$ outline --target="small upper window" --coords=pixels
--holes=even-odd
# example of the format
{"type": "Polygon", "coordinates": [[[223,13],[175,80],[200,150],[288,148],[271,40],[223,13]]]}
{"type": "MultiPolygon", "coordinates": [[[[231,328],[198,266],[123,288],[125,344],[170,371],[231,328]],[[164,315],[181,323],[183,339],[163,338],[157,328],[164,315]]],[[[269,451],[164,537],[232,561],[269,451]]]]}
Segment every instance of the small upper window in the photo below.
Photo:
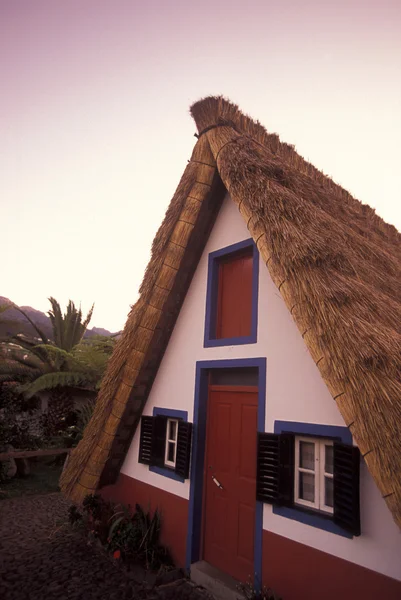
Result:
{"type": "Polygon", "coordinates": [[[306,437],[300,437],[296,436],[295,440],[294,503],[315,509],[327,513],[333,514],[333,441],[306,437]]]}
{"type": "Polygon", "coordinates": [[[218,280],[217,303],[216,332],[216,339],[224,339],[244,337],[251,335],[252,320],[252,285],[253,255],[252,248],[249,248],[245,251],[238,255],[225,257],[218,262],[218,280]]]}
{"type": "Polygon", "coordinates": [[[164,462],[166,466],[170,467],[175,468],[176,464],[177,443],[178,433],[178,420],[168,418],[166,425],[166,434],[165,455],[164,462]]]}
{"type": "Polygon", "coordinates": [[[204,347],[257,343],[257,335],[258,291],[259,254],[253,239],[249,239],[218,250],[209,254],[206,302],[204,347]]]}

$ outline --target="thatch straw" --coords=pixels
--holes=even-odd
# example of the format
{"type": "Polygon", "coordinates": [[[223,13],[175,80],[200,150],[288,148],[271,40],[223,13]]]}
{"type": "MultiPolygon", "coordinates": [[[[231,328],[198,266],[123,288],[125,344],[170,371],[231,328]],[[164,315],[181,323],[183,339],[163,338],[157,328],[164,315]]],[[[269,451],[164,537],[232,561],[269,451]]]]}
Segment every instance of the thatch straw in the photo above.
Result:
{"type": "Polygon", "coordinates": [[[81,502],[85,495],[96,490],[104,467],[108,458],[121,421],[129,411],[140,412],[144,402],[138,403],[132,392],[143,368],[146,368],[145,357],[150,349],[153,338],[157,344],[157,326],[165,308],[186,248],[203,202],[208,195],[216,172],[215,164],[206,139],[202,139],[196,144],[190,162],[186,168],[160,228],[153,243],[151,259],[146,270],[140,290],[140,298],[130,312],[124,331],[115,348],[99,392],[93,416],[85,431],[83,439],[71,454],[69,462],[60,479],[61,488],[73,501],[81,502]]]}
{"type": "Polygon", "coordinates": [[[400,366],[401,346],[401,244],[401,236],[393,226],[387,224],[369,207],[362,204],[300,157],[291,146],[286,145],[240,112],[237,107],[220,97],[203,99],[191,108],[200,136],[195,149],[154,243],[152,256],[141,289],[141,298],[129,316],[124,334],[113,356],[100,393],[95,414],[78,449],[73,452],[62,480],[63,490],[75,499],[82,499],[82,485],[95,490],[136,377],[145,366],[142,359],[152,345],[152,332],[166,303],[193,228],[197,225],[196,200],[200,205],[206,197],[206,186],[195,187],[202,169],[210,185],[215,165],[224,184],[240,211],[273,279],[280,291],[332,395],[397,523],[401,525],[401,386],[400,366]],[[166,263],[168,247],[175,241],[180,251],[172,250],[166,263]],[[157,313],[148,312],[150,298],[157,313]],[[194,197],[195,205],[187,204],[194,197]]]}

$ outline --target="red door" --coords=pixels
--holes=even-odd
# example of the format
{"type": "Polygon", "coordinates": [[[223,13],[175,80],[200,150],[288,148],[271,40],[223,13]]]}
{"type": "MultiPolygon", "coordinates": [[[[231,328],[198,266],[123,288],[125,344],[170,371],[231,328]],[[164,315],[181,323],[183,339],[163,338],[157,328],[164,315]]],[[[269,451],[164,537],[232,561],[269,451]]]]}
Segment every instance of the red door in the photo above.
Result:
{"type": "Polygon", "coordinates": [[[257,387],[223,386],[209,386],[208,420],[206,450],[205,476],[204,531],[203,559],[239,580],[246,581],[254,572],[254,540],[256,497],[256,446],[257,424],[257,387]]]}

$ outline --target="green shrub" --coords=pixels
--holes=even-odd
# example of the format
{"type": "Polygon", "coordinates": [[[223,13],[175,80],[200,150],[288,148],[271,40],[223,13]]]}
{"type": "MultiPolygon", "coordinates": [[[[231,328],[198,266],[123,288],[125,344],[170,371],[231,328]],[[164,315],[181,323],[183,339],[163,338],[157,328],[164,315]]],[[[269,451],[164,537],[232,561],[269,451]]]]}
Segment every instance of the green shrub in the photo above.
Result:
{"type": "Polygon", "coordinates": [[[111,552],[115,558],[121,558],[126,561],[139,563],[149,569],[156,570],[173,567],[174,563],[168,549],[160,543],[161,519],[158,509],[152,514],[143,510],[140,505],[136,504],[134,514],[124,505],[115,505],[106,501],[98,494],[85,496],[82,509],[83,514],[74,506],[69,507],[69,523],[74,526],[83,524],[87,529],[90,536],[100,541],[107,551],[111,552]]]}
{"type": "Polygon", "coordinates": [[[152,514],[143,510],[139,504],[136,504],[134,513],[132,516],[126,508],[124,508],[113,515],[109,532],[108,541],[109,549],[114,553],[120,551],[122,557],[142,564],[148,569],[157,570],[164,566],[174,566],[174,562],[168,549],[160,543],[161,519],[158,509],[152,514]]]}
{"type": "Polygon", "coordinates": [[[37,406],[37,399],[32,399],[28,401],[11,387],[3,383],[0,386],[0,446],[3,447],[10,445],[15,448],[22,449],[36,449],[42,445],[40,436],[31,434],[33,419],[40,420],[41,416],[36,412],[37,406]]]}

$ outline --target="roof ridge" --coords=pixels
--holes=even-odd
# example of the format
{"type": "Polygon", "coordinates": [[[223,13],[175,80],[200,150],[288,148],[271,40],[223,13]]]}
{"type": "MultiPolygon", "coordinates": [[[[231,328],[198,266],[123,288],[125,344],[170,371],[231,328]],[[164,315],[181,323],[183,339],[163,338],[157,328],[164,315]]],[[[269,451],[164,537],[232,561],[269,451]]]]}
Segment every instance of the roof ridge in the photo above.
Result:
{"type": "Polygon", "coordinates": [[[190,108],[190,112],[196,124],[198,131],[198,137],[217,126],[230,126],[238,133],[248,136],[288,164],[295,170],[310,177],[316,182],[320,183],[328,192],[336,194],[342,201],[356,209],[366,221],[371,221],[372,227],[380,235],[384,234],[391,243],[401,243],[401,234],[394,225],[388,223],[376,213],[375,209],[355,198],[345,189],[331,178],[302,157],[296,150],[295,146],[281,141],[278,134],[268,132],[262,124],[241,111],[239,107],[224,96],[208,96],[194,103],[190,108]]]}

